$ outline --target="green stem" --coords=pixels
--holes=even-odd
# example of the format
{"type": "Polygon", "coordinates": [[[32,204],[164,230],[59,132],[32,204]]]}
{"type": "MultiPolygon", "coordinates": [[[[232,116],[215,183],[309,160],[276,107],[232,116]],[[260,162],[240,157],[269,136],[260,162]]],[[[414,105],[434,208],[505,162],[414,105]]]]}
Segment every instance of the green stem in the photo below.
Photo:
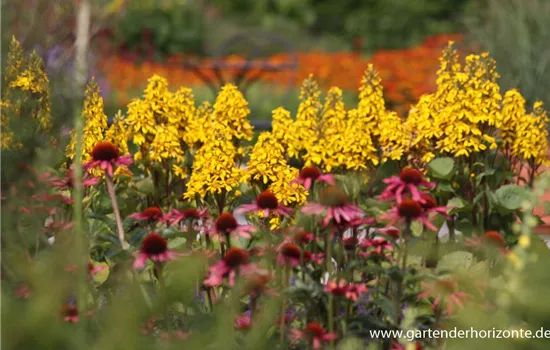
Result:
{"type": "Polygon", "coordinates": [[[111,200],[117,228],[118,233],[118,237],[122,248],[124,250],[128,249],[128,245],[125,241],[125,237],[122,221],[118,204],[116,196],[114,184],[112,179],[109,174],[105,173],[105,177],[107,186],[108,193],[111,200]]]}
{"type": "Polygon", "coordinates": [[[287,264],[283,270],[282,275],[284,285],[284,289],[282,289],[283,296],[283,300],[281,308],[280,321],[280,338],[281,346],[283,346],[285,338],[285,315],[287,299],[285,292],[288,287],[289,279],[289,268],[287,264]]]}

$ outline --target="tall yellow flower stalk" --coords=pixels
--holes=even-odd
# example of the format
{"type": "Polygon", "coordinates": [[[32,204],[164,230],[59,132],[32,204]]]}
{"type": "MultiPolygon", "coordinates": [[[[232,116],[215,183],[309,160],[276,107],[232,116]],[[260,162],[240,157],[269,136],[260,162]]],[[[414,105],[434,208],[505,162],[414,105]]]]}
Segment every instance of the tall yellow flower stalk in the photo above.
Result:
{"type": "MultiPolygon", "coordinates": [[[[107,141],[113,143],[118,149],[121,156],[129,153],[127,142],[126,128],[123,122],[124,118],[120,111],[114,116],[112,125],[108,127],[108,120],[104,110],[104,104],[103,99],[100,95],[100,90],[94,79],[86,86],[83,114],[84,119],[82,159],[82,164],[92,160],[92,151],[95,145],[100,142],[107,141]]],[[[76,139],[74,131],[72,131],[70,141],[66,149],[67,158],[73,160],[75,156],[76,139]]],[[[123,174],[129,174],[128,168],[121,166],[115,171],[115,175],[123,174]]],[[[95,176],[102,176],[102,171],[98,169],[91,170],[95,176]]]]}
{"type": "Polygon", "coordinates": [[[526,163],[529,167],[529,183],[532,184],[540,166],[550,164],[547,157],[548,147],[548,131],[547,127],[549,120],[547,112],[543,107],[543,103],[539,101],[535,103],[531,114],[524,114],[519,119],[515,129],[515,138],[512,143],[511,152],[512,157],[526,163]]]}
{"type": "Polygon", "coordinates": [[[433,94],[423,96],[417,104],[411,110],[407,123],[412,135],[412,149],[421,153],[422,159],[427,162],[438,154],[459,157],[468,157],[473,154],[497,147],[496,138],[497,131],[502,125],[502,115],[500,109],[500,102],[502,98],[496,81],[499,77],[496,71],[494,60],[487,54],[477,55],[469,55],[463,68],[458,61],[458,55],[451,42],[440,59],[441,63],[437,79],[437,91],[433,94]]]}
{"type": "Polygon", "coordinates": [[[51,106],[49,80],[46,74],[43,61],[36,52],[32,52],[28,58],[25,58],[22,48],[19,42],[13,37],[10,44],[4,77],[5,87],[2,92],[1,103],[2,110],[1,127],[2,149],[19,148],[23,146],[11,130],[10,126],[16,119],[29,116],[38,121],[39,131],[46,132],[50,130],[52,126],[51,117],[51,106]]]}
{"type": "Polygon", "coordinates": [[[263,132],[260,135],[250,155],[243,181],[255,186],[261,191],[266,189],[270,189],[281,203],[286,205],[295,204],[302,204],[307,197],[307,192],[300,184],[290,184],[290,182],[298,177],[298,169],[291,167],[286,161],[284,148],[276,139],[271,132],[263,132]]]}
{"type": "Polygon", "coordinates": [[[311,74],[304,82],[301,89],[300,100],[301,100],[293,127],[296,137],[288,145],[288,156],[300,159],[307,150],[313,146],[319,135],[320,122],[320,118],[322,114],[322,105],[320,101],[320,96],[321,92],[317,83],[311,74]]]}
{"type": "Polygon", "coordinates": [[[207,140],[197,152],[195,156],[192,168],[192,172],[187,185],[187,190],[183,197],[187,199],[204,200],[213,202],[221,213],[223,210],[231,192],[235,192],[241,183],[243,176],[243,170],[237,166],[236,160],[237,150],[227,132],[227,128],[221,124],[215,124],[210,131],[210,136],[207,140]]]}
{"type": "Polygon", "coordinates": [[[211,117],[212,122],[220,124],[224,126],[229,136],[236,140],[251,140],[253,135],[253,128],[248,119],[249,112],[248,103],[242,94],[234,84],[225,84],[219,93],[213,106],[213,111],[211,117]]]}

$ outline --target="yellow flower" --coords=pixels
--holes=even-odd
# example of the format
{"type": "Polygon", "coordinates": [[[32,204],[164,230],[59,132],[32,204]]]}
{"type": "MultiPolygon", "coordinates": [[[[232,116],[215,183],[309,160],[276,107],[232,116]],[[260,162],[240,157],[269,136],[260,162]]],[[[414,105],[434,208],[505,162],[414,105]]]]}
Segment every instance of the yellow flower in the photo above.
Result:
{"type": "Polygon", "coordinates": [[[216,123],[224,125],[228,133],[234,138],[238,140],[244,139],[248,140],[252,140],[253,129],[247,117],[250,113],[247,102],[242,94],[234,84],[226,84],[221,90],[217,97],[213,107],[212,120],[216,123]]]}
{"type": "Polygon", "coordinates": [[[229,192],[236,189],[240,185],[243,174],[243,170],[237,167],[235,162],[236,152],[235,147],[225,132],[225,128],[221,127],[217,133],[218,137],[209,139],[197,152],[193,163],[192,172],[184,198],[191,199],[197,197],[204,198],[208,195],[219,194],[223,192],[229,192]]]}
{"type": "MultiPolygon", "coordinates": [[[[91,160],[91,153],[93,148],[97,143],[105,140],[105,133],[108,127],[107,121],[107,117],[104,112],[103,98],[100,95],[99,85],[93,79],[88,85],[85,92],[85,98],[83,112],[84,123],[83,134],[82,163],[84,163],[91,160]]],[[[71,134],[71,139],[67,147],[67,157],[70,159],[74,159],[75,155],[76,141],[74,130],[71,134]]]]}

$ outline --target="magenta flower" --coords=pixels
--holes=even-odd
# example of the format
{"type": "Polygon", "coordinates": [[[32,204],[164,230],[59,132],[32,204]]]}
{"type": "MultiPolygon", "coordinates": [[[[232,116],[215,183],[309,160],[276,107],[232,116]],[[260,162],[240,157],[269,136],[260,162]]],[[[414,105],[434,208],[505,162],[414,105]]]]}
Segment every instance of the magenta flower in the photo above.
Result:
{"type": "MultiPolygon", "coordinates": [[[[69,189],[73,187],[74,181],[74,173],[73,169],[68,169],[63,179],[56,178],[54,177],[50,178],[51,185],[64,189],[68,188],[69,189]]],[[[99,178],[90,176],[88,173],[86,173],[82,182],[82,186],[92,186],[97,184],[101,181],[99,178]]]]}
{"type": "MultiPolygon", "coordinates": [[[[278,247],[277,264],[293,267],[300,264],[301,255],[301,251],[299,247],[293,243],[289,242],[284,242],[278,247]]],[[[305,253],[304,255],[304,261],[305,259],[305,253]]],[[[311,259],[311,257],[308,258],[311,259]]]]}
{"type": "Polygon", "coordinates": [[[359,284],[351,283],[348,286],[345,296],[346,298],[355,301],[353,302],[357,302],[357,301],[360,296],[368,291],[367,287],[363,284],[359,284]]]}
{"type": "Polygon", "coordinates": [[[349,223],[362,218],[363,212],[356,206],[348,203],[346,195],[336,187],[330,187],[325,189],[321,195],[321,199],[320,203],[307,203],[302,209],[303,213],[311,215],[320,215],[325,214],[323,221],[323,226],[328,226],[333,220],[336,224],[340,224],[344,222],[349,223]]]}
{"type": "Polygon", "coordinates": [[[434,214],[438,214],[442,215],[447,218],[450,219],[448,212],[451,208],[444,206],[438,206],[437,203],[434,198],[430,196],[427,194],[423,194],[421,195],[422,199],[421,204],[423,208],[427,215],[434,214]]]}
{"type": "Polygon", "coordinates": [[[302,184],[306,190],[309,190],[312,184],[317,181],[321,181],[333,186],[335,185],[335,180],[333,174],[322,174],[318,168],[314,167],[306,167],[301,170],[297,179],[291,181],[291,184],[295,183],[302,184]]]}
{"type": "Polygon", "coordinates": [[[133,155],[129,154],[122,156],[119,155],[119,149],[115,145],[107,141],[97,143],[92,150],[92,161],[89,162],[83,165],[84,169],[88,170],[95,167],[99,167],[104,170],[106,170],[108,175],[112,177],[114,172],[113,169],[119,166],[130,166],[133,162],[132,156],[133,155]]]}
{"type": "Polygon", "coordinates": [[[173,209],[164,216],[164,219],[168,225],[173,225],[177,224],[182,221],[189,223],[196,224],[199,220],[208,218],[207,208],[200,210],[193,208],[189,208],[181,211],[177,209],[173,209]]]}
{"type": "Polygon", "coordinates": [[[213,226],[208,231],[208,233],[215,233],[222,234],[226,236],[233,234],[245,238],[251,238],[250,233],[255,232],[256,228],[250,225],[238,225],[236,218],[232,214],[228,212],[224,212],[217,218],[213,226]]]}
{"type": "Polygon", "coordinates": [[[405,169],[401,172],[399,177],[393,176],[382,181],[388,185],[381,195],[378,198],[382,200],[389,200],[396,199],[399,204],[402,200],[403,194],[408,193],[412,196],[412,199],[419,202],[423,202],[420,192],[418,188],[423,187],[429,189],[433,189],[436,184],[426,181],[420,171],[413,169],[405,169]]]}
{"type": "Polygon", "coordinates": [[[79,314],[78,309],[76,306],[72,305],[66,305],[63,311],[64,321],[70,323],[77,323],[79,320],[79,314]]]}
{"type": "Polygon", "coordinates": [[[180,254],[172,250],[168,249],[167,242],[162,236],[154,232],[150,232],[145,238],[142,243],[140,251],[135,255],[136,259],[133,265],[134,269],[141,269],[145,267],[145,264],[148,259],[152,260],[154,262],[165,262],[176,259],[180,254]]]}
{"type": "Polygon", "coordinates": [[[388,227],[399,221],[400,222],[408,221],[417,220],[421,221],[425,226],[434,231],[437,231],[437,228],[430,222],[430,218],[428,216],[428,212],[422,207],[421,203],[415,200],[411,199],[403,199],[399,204],[395,206],[386,214],[380,217],[381,220],[389,219],[388,227]]]}
{"type": "Polygon", "coordinates": [[[134,213],[128,216],[128,218],[131,218],[135,220],[142,221],[146,220],[157,221],[164,220],[164,215],[161,209],[157,207],[149,207],[140,212],[134,213]]]}
{"type": "Polygon", "coordinates": [[[263,273],[263,271],[259,270],[255,265],[249,262],[249,253],[244,249],[236,247],[233,247],[228,249],[223,258],[209,268],[209,277],[204,282],[204,286],[213,287],[221,285],[224,278],[228,277],[229,286],[233,285],[238,270],[241,275],[246,276],[256,273],[263,273]]]}
{"type": "Polygon", "coordinates": [[[336,339],[336,334],[332,333],[328,333],[319,323],[315,322],[309,322],[303,330],[296,329],[292,329],[291,334],[292,344],[293,344],[301,340],[305,340],[312,345],[313,349],[320,349],[323,343],[331,342],[329,341],[336,339]]]}
{"type": "Polygon", "coordinates": [[[338,283],[334,281],[330,281],[325,285],[324,290],[325,292],[330,293],[336,296],[342,296],[353,301],[357,301],[359,296],[363,294],[368,291],[364,284],[360,284],[348,283],[344,280],[340,280],[338,283]]]}
{"type": "Polygon", "coordinates": [[[276,215],[289,216],[292,211],[291,209],[279,203],[275,195],[271,191],[267,190],[259,195],[256,199],[254,203],[250,204],[245,204],[243,205],[235,211],[238,214],[249,212],[262,212],[265,219],[272,213],[276,215]]]}
{"type": "Polygon", "coordinates": [[[441,304],[444,304],[448,315],[452,315],[455,308],[459,307],[459,308],[463,307],[465,301],[470,295],[464,292],[458,291],[458,285],[455,281],[447,279],[442,279],[438,280],[420,283],[424,289],[424,291],[416,296],[420,299],[427,297],[433,297],[432,308],[435,308],[441,304]]]}
{"type": "Polygon", "coordinates": [[[251,325],[251,318],[249,313],[246,313],[246,314],[239,316],[236,317],[235,322],[235,328],[239,330],[246,330],[250,329],[251,325]]]}
{"type": "Polygon", "coordinates": [[[377,238],[370,239],[366,239],[361,242],[361,247],[367,249],[371,248],[375,248],[373,250],[378,254],[382,254],[387,251],[393,251],[394,248],[392,244],[391,244],[385,239],[381,237],[375,237],[377,238]]]}

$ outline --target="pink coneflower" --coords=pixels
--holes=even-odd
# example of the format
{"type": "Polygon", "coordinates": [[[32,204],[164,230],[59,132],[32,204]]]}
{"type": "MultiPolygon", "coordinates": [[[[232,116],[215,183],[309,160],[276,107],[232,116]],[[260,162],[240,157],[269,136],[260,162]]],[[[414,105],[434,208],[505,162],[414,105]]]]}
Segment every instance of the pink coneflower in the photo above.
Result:
{"type": "MultiPolygon", "coordinates": [[[[91,280],[95,274],[99,273],[99,272],[104,270],[108,268],[104,265],[95,265],[91,262],[87,264],[87,267],[89,275],[89,279],[91,280]]],[[[73,272],[77,270],[79,266],[75,265],[72,265],[65,268],[65,271],[69,272],[73,272]]]]}
{"type": "Polygon", "coordinates": [[[360,296],[368,291],[367,287],[363,284],[350,283],[348,286],[345,296],[346,298],[356,302],[360,296]]]}
{"type": "Polygon", "coordinates": [[[141,269],[145,267],[145,262],[149,259],[155,262],[164,262],[168,261],[173,260],[179,255],[177,252],[168,249],[167,242],[162,236],[154,232],[150,232],[145,238],[142,243],[140,251],[136,254],[136,259],[133,265],[135,269],[141,269]]]}
{"type": "Polygon", "coordinates": [[[130,166],[133,162],[131,153],[123,156],[119,156],[119,149],[115,145],[108,141],[104,141],[96,144],[92,150],[92,161],[89,162],[83,165],[84,169],[88,170],[95,167],[99,167],[104,170],[106,170],[109,176],[113,176],[113,169],[119,166],[130,166]]]}
{"type": "Polygon", "coordinates": [[[332,333],[328,333],[319,323],[315,322],[309,322],[303,330],[296,329],[292,329],[291,332],[292,344],[296,343],[297,341],[304,340],[310,343],[314,349],[320,349],[323,343],[326,343],[336,339],[336,334],[332,333]]]}
{"type": "Polygon", "coordinates": [[[200,210],[193,208],[188,208],[181,211],[176,209],[172,210],[164,216],[165,221],[170,225],[174,225],[182,221],[188,224],[196,224],[199,220],[208,218],[207,212],[208,208],[204,208],[200,210]]]}
{"type": "Polygon", "coordinates": [[[275,296],[279,294],[266,285],[271,281],[271,277],[267,274],[261,273],[254,273],[247,277],[247,279],[244,288],[245,293],[250,295],[252,297],[257,297],[261,295],[266,295],[275,296]]]}
{"type": "Polygon", "coordinates": [[[505,241],[502,235],[495,231],[487,231],[481,236],[474,236],[470,238],[465,238],[465,245],[472,248],[476,250],[487,249],[495,249],[501,252],[502,255],[508,252],[505,246],[505,241]]]}
{"type": "Polygon", "coordinates": [[[239,330],[243,330],[245,331],[251,328],[251,319],[250,314],[246,314],[239,316],[237,316],[235,320],[235,328],[239,330]]]}
{"type": "Polygon", "coordinates": [[[431,223],[429,218],[426,212],[423,208],[420,202],[412,199],[403,199],[399,204],[395,206],[386,214],[380,217],[381,220],[389,219],[390,221],[387,226],[391,226],[398,221],[407,221],[418,220],[422,222],[425,226],[432,230],[437,231],[437,228],[431,223]]]}
{"type": "Polygon", "coordinates": [[[448,279],[442,279],[434,281],[420,283],[424,290],[425,291],[417,295],[417,299],[421,299],[427,297],[433,297],[432,308],[436,308],[439,304],[445,304],[447,313],[448,315],[452,315],[455,308],[457,307],[462,308],[465,300],[470,295],[466,293],[458,291],[458,286],[456,282],[448,279]]]}
{"type": "Polygon", "coordinates": [[[358,237],[351,236],[350,237],[344,238],[343,241],[344,249],[347,251],[354,251],[356,248],[359,241],[357,238],[358,237]]]}
{"type": "Polygon", "coordinates": [[[336,296],[340,296],[357,302],[359,296],[363,294],[368,291],[364,284],[347,283],[343,280],[340,280],[338,283],[334,281],[330,281],[325,285],[324,290],[325,292],[330,293],[336,296]]]}
{"type": "Polygon", "coordinates": [[[314,234],[303,230],[300,231],[296,232],[293,237],[293,241],[298,244],[302,246],[306,245],[311,242],[314,238],[314,234]]]}
{"type": "Polygon", "coordinates": [[[399,177],[393,176],[382,181],[388,185],[381,195],[378,198],[382,200],[389,200],[396,199],[399,204],[402,200],[403,193],[411,193],[412,199],[417,201],[422,202],[421,194],[418,188],[423,187],[429,189],[433,189],[436,185],[425,180],[421,172],[415,169],[403,169],[401,172],[399,177]]]}
{"type": "Polygon", "coordinates": [[[227,235],[234,234],[241,237],[247,238],[251,237],[250,233],[256,231],[256,228],[250,225],[239,225],[236,219],[232,214],[228,212],[224,212],[217,218],[212,229],[209,230],[219,234],[227,235]]]}
{"type": "Polygon", "coordinates": [[[318,168],[314,167],[304,167],[300,172],[298,178],[291,181],[291,184],[295,183],[302,184],[306,190],[309,190],[311,186],[314,182],[319,181],[324,182],[333,186],[335,185],[335,180],[333,174],[322,174],[318,168]]]}
{"type": "Polygon", "coordinates": [[[249,253],[244,249],[236,247],[232,247],[227,250],[224,257],[214,265],[209,267],[209,277],[204,281],[204,285],[208,287],[213,287],[221,285],[224,277],[228,276],[229,285],[232,286],[238,270],[241,275],[248,275],[261,272],[255,265],[249,262],[249,253]]]}
{"type": "MultiPolygon", "coordinates": [[[[69,189],[73,188],[74,180],[74,172],[72,168],[67,170],[63,179],[55,178],[50,178],[49,180],[52,186],[58,187],[62,189],[69,189]]],[[[99,178],[90,176],[87,172],[82,181],[82,186],[92,186],[97,184],[101,181],[99,178]]]]}
{"type": "Polygon", "coordinates": [[[394,248],[392,244],[388,242],[385,238],[379,237],[375,237],[377,238],[370,239],[366,239],[361,242],[361,247],[364,248],[368,249],[372,248],[374,249],[370,249],[378,254],[382,254],[388,251],[393,251],[394,248]]]}
{"type": "Polygon", "coordinates": [[[438,214],[442,215],[447,218],[450,218],[448,212],[450,208],[445,206],[438,206],[436,201],[434,198],[427,194],[422,194],[421,197],[422,197],[422,201],[421,203],[422,207],[427,215],[434,214],[438,214]]]}
{"type": "Polygon", "coordinates": [[[18,286],[15,291],[15,296],[18,298],[23,299],[27,299],[30,297],[31,293],[31,291],[28,285],[24,283],[18,286]]]}
{"type": "Polygon", "coordinates": [[[385,228],[377,229],[377,231],[392,238],[392,239],[396,240],[400,238],[400,230],[394,227],[387,227],[389,228],[385,228]]]}
{"type": "Polygon", "coordinates": [[[300,249],[295,243],[287,242],[280,245],[278,249],[277,262],[278,264],[293,267],[299,264],[302,254],[300,249]]]}
{"type": "Polygon", "coordinates": [[[66,322],[73,323],[77,323],[79,320],[79,312],[77,307],[73,305],[66,305],[63,310],[64,321],[66,322]]]}
{"type": "Polygon", "coordinates": [[[250,204],[245,204],[238,208],[235,212],[239,214],[250,212],[262,212],[265,219],[271,214],[286,216],[289,216],[292,211],[293,210],[279,203],[275,195],[271,191],[267,190],[259,195],[256,199],[254,203],[250,204]]]}
{"type": "Polygon", "coordinates": [[[338,283],[334,281],[328,281],[324,288],[324,291],[328,293],[332,294],[336,296],[345,296],[346,293],[348,288],[347,284],[344,280],[340,280],[338,283]]]}
{"type": "Polygon", "coordinates": [[[308,203],[301,209],[304,214],[317,215],[326,214],[323,220],[323,225],[328,226],[333,219],[338,224],[345,222],[351,222],[362,217],[362,211],[356,206],[348,203],[347,196],[342,191],[335,187],[329,187],[324,190],[321,195],[321,203],[308,203]]]}
{"type": "Polygon", "coordinates": [[[134,213],[128,216],[128,218],[133,218],[131,219],[142,221],[146,220],[155,221],[159,221],[164,219],[164,215],[161,209],[157,207],[152,206],[147,208],[140,212],[134,213]]]}

